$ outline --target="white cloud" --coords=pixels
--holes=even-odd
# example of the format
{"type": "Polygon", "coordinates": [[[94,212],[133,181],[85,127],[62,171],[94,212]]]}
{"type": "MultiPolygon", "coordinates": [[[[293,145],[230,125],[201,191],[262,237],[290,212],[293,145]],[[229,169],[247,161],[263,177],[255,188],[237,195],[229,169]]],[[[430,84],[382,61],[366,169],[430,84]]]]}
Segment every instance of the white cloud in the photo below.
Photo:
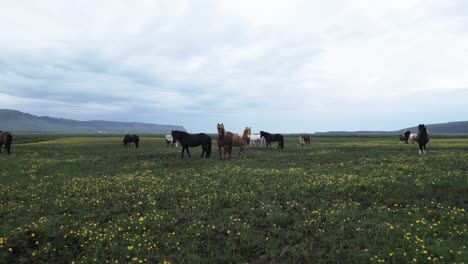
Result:
{"type": "MultiPolygon", "coordinates": [[[[461,0],[447,1],[336,1],[197,1],[179,0],[175,1],[76,1],[72,3],[57,1],[18,1],[2,3],[0,33],[0,93],[9,96],[9,102],[2,101],[2,107],[21,109],[27,100],[40,100],[41,106],[45,105],[49,115],[95,119],[95,115],[112,119],[141,117],[145,121],[183,124],[190,130],[214,130],[211,123],[232,121],[234,132],[248,125],[262,124],[264,130],[311,131],[337,129],[396,129],[409,123],[420,123],[421,116],[446,116],[447,121],[464,118],[451,109],[466,97],[468,88],[468,32],[465,26],[468,21],[468,4],[461,0]],[[401,126],[397,122],[405,113],[405,107],[425,110],[412,117],[405,118],[401,126]],[[62,105],[80,108],[80,112],[66,113],[62,105]],[[278,120],[291,120],[286,128],[278,120]],[[308,122],[302,122],[297,114],[307,117],[308,122]],[[408,95],[417,96],[419,100],[409,99],[408,95]]],[[[45,110],[28,107],[32,114],[45,110]]],[[[460,104],[462,112],[468,108],[460,104]]]]}

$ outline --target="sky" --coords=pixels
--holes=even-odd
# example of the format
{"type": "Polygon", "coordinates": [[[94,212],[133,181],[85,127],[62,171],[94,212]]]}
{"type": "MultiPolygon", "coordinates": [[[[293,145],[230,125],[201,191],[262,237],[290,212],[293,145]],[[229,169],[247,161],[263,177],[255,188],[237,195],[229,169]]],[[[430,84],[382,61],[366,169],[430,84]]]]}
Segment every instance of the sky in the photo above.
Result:
{"type": "Polygon", "coordinates": [[[0,108],[17,110],[33,114],[82,120],[134,121],[161,124],[183,125],[190,132],[216,132],[216,123],[223,123],[228,131],[240,131],[248,125],[253,131],[286,132],[291,133],[339,130],[395,130],[420,124],[468,120],[468,2],[464,0],[362,0],[358,1],[272,0],[169,0],[113,1],[0,0],[0,108]]]}

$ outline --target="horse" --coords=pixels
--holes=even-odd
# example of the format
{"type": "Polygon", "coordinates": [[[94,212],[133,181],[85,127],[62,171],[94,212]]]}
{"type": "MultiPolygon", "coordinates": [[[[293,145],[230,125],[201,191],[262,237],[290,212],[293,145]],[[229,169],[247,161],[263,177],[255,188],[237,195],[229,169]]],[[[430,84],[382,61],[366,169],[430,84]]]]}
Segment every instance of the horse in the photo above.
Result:
{"type": "Polygon", "coordinates": [[[260,135],[265,138],[267,148],[270,147],[271,149],[271,142],[278,142],[278,150],[279,148],[283,149],[284,147],[284,139],[282,135],[280,134],[273,134],[273,135],[267,132],[261,131],[260,130],[260,135]]]}
{"type": "Polygon", "coordinates": [[[411,133],[409,137],[409,143],[410,141],[412,145],[413,144],[416,142],[417,134],[418,133],[411,133]]]}
{"type": "Polygon", "coordinates": [[[165,135],[166,146],[169,147],[167,146],[171,145],[171,147],[178,147],[178,143],[177,140],[174,144],[173,140],[172,135],[165,135]]]}
{"type": "Polygon", "coordinates": [[[426,154],[426,145],[429,141],[429,138],[428,131],[424,124],[419,124],[418,129],[418,133],[416,139],[419,145],[419,154],[423,154],[422,153],[426,154]]]}
{"type": "Polygon", "coordinates": [[[221,148],[225,149],[224,150],[224,158],[226,159],[227,157],[230,158],[232,150],[233,142],[233,133],[229,132],[226,132],[223,123],[219,124],[218,122],[217,126],[218,134],[217,142],[219,151],[219,156],[221,160],[221,148]]]}
{"type": "Polygon", "coordinates": [[[0,154],[1,152],[1,148],[4,143],[5,145],[5,147],[4,147],[7,151],[8,156],[10,154],[11,146],[13,140],[13,136],[8,132],[4,132],[0,131],[0,154]]]}
{"type": "Polygon", "coordinates": [[[211,154],[211,137],[204,133],[194,134],[190,134],[183,131],[174,130],[170,132],[173,139],[173,143],[176,143],[176,141],[179,141],[182,148],[181,158],[184,158],[184,151],[186,150],[190,158],[191,156],[188,147],[193,147],[202,146],[202,152],[201,157],[205,156],[205,158],[209,158],[211,154]]]}
{"type": "Polygon", "coordinates": [[[252,146],[256,147],[256,143],[254,142],[258,141],[261,147],[265,142],[265,138],[260,136],[260,134],[251,134],[249,135],[249,139],[250,143],[249,141],[251,148],[252,146]]]}
{"type": "Polygon", "coordinates": [[[310,145],[310,135],[308,134],[301,134],[299,137],[299,141],[301,145],[310,145]]]}
{"type": "Polygon", "coordinates": [[[242,135],[236,134],[233,135],[233,139],[232,144],[233,147],[239,147],[240,149],[237,155],[238,158],[242,152],[245,157],[244,145],[246,145],[249,139],[248,135],[251,133],[251,128],[249,127],[245,127],[245,128],[242,135]]]}
{"type": "Polygon", "coordinates": [[[139,145],[139,136],[135,135],[132,135],[126,134],[123,140],[123,146],[127,147],[131,147],[131,143],[133,142],[138,149],[139,145]]]}
{"type": "Polygon", "coordinates": [[[402,143],[408,144],[408,141],[410,137],[411,133],[409,130],[405,131],[404,133],[399,135],[399,140],[400,140],[399,144],[404,144],[402,143]]]}

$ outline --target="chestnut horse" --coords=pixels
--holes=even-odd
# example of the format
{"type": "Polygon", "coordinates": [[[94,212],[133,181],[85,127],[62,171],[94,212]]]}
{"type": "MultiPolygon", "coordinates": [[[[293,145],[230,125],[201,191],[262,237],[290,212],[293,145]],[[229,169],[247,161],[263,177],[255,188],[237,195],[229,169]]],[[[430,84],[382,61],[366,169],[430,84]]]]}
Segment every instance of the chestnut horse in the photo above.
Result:
{"type": "Polygon", "coordinates": [[[238,158],[241,153],[243,153],[244,158],[245,156],[245,154],[244,147],[247,143],[249,139],[249,135],[251,134],[251,129],[250,127],[246,127],[244,130],[242,135],[236,134],[233,135],[233,142],[232,146],[235,147],[239,147],[240,149],[237,155],[238,158]]]}
{"type": "Polygon", "coordinates": [[[1,152],[1,148],[4,143],[5,145],[5,149],[6,149],[8,154],[10,154],[11,146],[13,138],[11,134],[8,132],[4,132],[0,131],[0,154],[1,152]]]}
{"type": "Polygon", "coordinates": [[[225,149],[224,150],[224,159],[229,158],[230,158],[232,150],[233,142],[233,133],[229,132],[226,132],[223,123],[219,124],[218,122],[217,126],[218,134],[217,145],[218,143],[219,154],[220,160],[221,158],[221,148],[225,149]]]}

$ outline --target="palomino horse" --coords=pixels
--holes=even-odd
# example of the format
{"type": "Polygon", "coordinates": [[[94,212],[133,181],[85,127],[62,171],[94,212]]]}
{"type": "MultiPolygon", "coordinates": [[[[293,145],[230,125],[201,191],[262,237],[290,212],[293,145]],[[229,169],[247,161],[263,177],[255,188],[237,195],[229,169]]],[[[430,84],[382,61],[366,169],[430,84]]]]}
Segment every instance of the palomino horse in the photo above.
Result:
{"type": "Polygon", "coordinates": [[[13,138],[13,136],[8,132],[4,132],[0,131],[0,154],[1,152],[1,148],[4,143],[5,145],[5,149],[7,150],[7,154],[10,154],[11,146],[13,138]]]}
{"type": "Polygon", "coordinates": [[[209,158],[211,153],[211,137],[205,133],[193,134],[188,133],[183,131],[173,130],[171,133],[174,142],[179,141],[182,147],[181,159],[184,157],[184,151],[186,150],[190,158],[191,156],[188,147],[193,147],[202,146],[202,152],[201,157],[206,156],[204,157],[209,158]]]}
{"type": "Polygon", "coordinates": [[[250,135],[249,136],[250,144],[251,148],[252,146],[256,147],[256,142],[258,142],[262,147],[265,142],[265,138],[260,136],[260,134],[252,134],[250,135]]]}
{"type": "Polygon", "coordinates": [[[218,143],[219,154],[220,160],[221,158],[221,148],[225,149],[224,150],[224,158],[230,158],[232,150],[233,142],[233,133],[229,132],[226,132],[223,123],[219,124],[218,122],[217,126],[218,134],[217,145],[218,143]]]}
{"type": "Polygon", "coordinates": [[[423,154],[422,153],[426,154],[426,145],[429,141],[429,137],[427,129],[424,124],[419,124],[418,128],[418,132],[416,140],[418,142],[419,146],[419,154],[423,154]]]}
{"type": "Polygon", "coordinates": [[[310,135],[308,134],[301,134],[299,137],[299,141],[301,145],[310,145],[310,135]]]}
{"type": "Polygon", "coordinates": [[[233,135],[233,142],[232,146],[235,147],[239,147],[240,149],[237,155],[237,158],[242,152],[244,157],[245,157],[245,154],[244,147],[247,143],[249,139],[248,135],[251,133],[251,129],[250,127],[246,127],[244,130],[242,135],[236,134],[233,135]]]}
{"type": "Polygon", "coordinates": [[[261,131],[260,130],[260,135],[265,138],[267,148],[270,147],[271,149],[271,142],[278,142],[278,150],[279,148],[283,149],[284,147],[284,139],[282,135],[280,134],[273,134],[273,135],[267,132],[261,131]]]}
{"type": "Polygon", "coordinates": [[[404,144],[402,143],[408,144],[408,141],[410,137],[411,133],[409,130],[405,131],[404,133],[399,135],[399,140],[400,140],[399,144],[404,144]]]}
{"type": "Polygon", "coordinates": [[[131,147],[131,143],[133,142],[138,149],[139,145],[139,136],[135,135],[132,135],[126,134],[123,140],[123,146],[128,147],[126,146],[131,147]]]}
{"type": "Polygon", "coordinates": [[[178,147],[178,143],[177,140],[174,144],[173,140],[172,135],[165,135],[166,146],[168,147],[170,144],[172,148],[173,147],[175,146],[178,147]]]}

